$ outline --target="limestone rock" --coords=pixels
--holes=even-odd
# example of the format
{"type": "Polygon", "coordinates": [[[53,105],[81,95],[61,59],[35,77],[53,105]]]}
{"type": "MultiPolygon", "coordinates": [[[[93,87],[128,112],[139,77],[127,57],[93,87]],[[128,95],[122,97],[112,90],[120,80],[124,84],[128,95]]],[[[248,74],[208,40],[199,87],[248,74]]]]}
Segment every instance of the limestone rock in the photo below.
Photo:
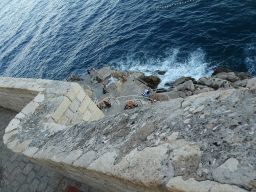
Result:
{"type": "MultiPolygon", "coordinates": [[[[253,76],[245,72],[234,72],[236,76],[240,78],[241,80],[253,78],[253,76]]],[[[234,71],[221,67],[217,67],[219,68],[215,68],[217,69],[213,72],[212,77],[220,73],[229,73],[234,71]]]]}
{"type": "Polygon", "coordinates": [[[182,76],[182,77],[179,78],[172,83],[173,86],[178,86],[176,85],[183,84],[185,82],[191,80],[195,85],[196,82],[194,78],[182,76]]]}
{"type": "Polygon", "coordinates": [[[175,89],[178,91],[183,91],[188,90],[193,92],[195,89],[194,85],[192,81],[193,80],[190,80],[183,83],[184,84],[179,84],[175,89]]]}
{"type": "Polygon", "coordinates": [[[234,72],[224,73],[226,72],[223,72],[219,73],[211,77],[222,79],[225,80],[232,82],[235,82],[240,80],[240,78],[236,76],[234,72]]]}
{"type": "Polygon", "coordinates": [[[233,87],[236,88],[242,87],[246,87],[247,83],[248,83],[249,79],[245,79],[241,81],[240,80],[233,83],[232,84],[233,87]]]}
{"type": "Polygon", "coordinates": [[[156,89],[158,85],[161,81],[159,77],[155,76],[145,76],[143,75],[138,78],[140,79],[147,83],[148,86],[153,89],[156,89]]]}
{"type": "Polygon", "coordinates": [[[104,67],[98,71],[98,76],[100,77],[101,81],[100,82],[105,80],[111,77],[111,74],[115,71],[109,67],[104,67]]]}
{"type": "Polygon", "coordinates": [[[118,71],[113,71],[112,75],[114,78],[121,79],[122,80],[124,75],[120,72],[118,71]]]}
{"type": "Polygon", "coordinates": [[[198,84],[205,85],[209,87],[216,89],[214,90],[221,88],[229,88],[231,84],[228,81],[217,78],[203,77],[202,77],[198,80],[198,84]]]}
{"type": "Polygon", "coordinates": [[[229,159],[223,164],[219,167],[213,171],[213,176],[214,180],[220,182],[220,183],[224,183],[233,184],[250,189],[252,189],[252,186],[248,183],[250,183],[250,181],[254,179],[253,170],[248,167],[241,167],[238,169],[237,167],[239,163],[236,159],[232,158],[230,159],[229,159]]]}
{"type": "Polygon", "coordinates": [[[81,81],[85,80],[77,76],[73,75],[69,76],[66,80],[69,82],[75,82],[81,81]]]}

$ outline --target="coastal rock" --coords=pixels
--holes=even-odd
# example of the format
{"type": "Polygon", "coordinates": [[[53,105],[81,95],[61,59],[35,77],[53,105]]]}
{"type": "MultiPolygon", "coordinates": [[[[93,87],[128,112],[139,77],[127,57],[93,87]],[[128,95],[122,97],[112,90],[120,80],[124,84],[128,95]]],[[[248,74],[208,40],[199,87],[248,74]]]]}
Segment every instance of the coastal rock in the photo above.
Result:
{"type": "Polygon", "coordinates": [[[253,76],[245,72],[235,72],[235,75],[241,79],[242,80],[246,79],[250,79],[254,77],[253,76]]]}
{"type": "Polygon", "coordinates": [[[203,76],[205,77],[201,77],[198,81],[198,84],[205,85],[212,88],[216,90],[220,88],[229,88],[231,85],[231,83],[225,80],[223,80],[218,78],[214,78],[203,76]]]}
{"type": "Polygon", "coordinates": [[[183,91],[188,90],[193,92],[195,89],[194,85],[192,81],[193,80],[189,80],[183,83],[184,84],[179,84],[176,88],[175,86],[176,91],[183,91]]]}
{"type": "Polygon", "coordinates": [[[70,75],[66,80],[68,82],[75,82],[82,81],[85,80],[79,77],[74,75],[70,75]]]}
{"type": "Polygon", "coordinates": [[[121,72],[117,71],[114,71],[112,74],[113,77],[119,79],[123,79],[123,75],[124,76],[121,72]]]}
{"type": "Polygon", "coordinates": [[[241,81],[237,81],[231,84],[234,88],[245,87],[246,87],[247,83],[248,83],[249,79],[245,79],[241,81]]]}
{"type": "Polygon", "coordinates": [[[160,75],[164,75],[166,72],[167,71],[156,70],[155,72],[159,74],[160,75]]]}
{"type": "Polygon", "coordinates": [[[225,80],[232,82],[235,82],[240,80],[240,78],[236,76],[234,72],[224,73],[226,72],[223,72],[219,73],[211,77],[222,79],[225,80]]]}
{"type": "Polygon", "coordinates": [[[159,84],[161,81],[159,77],[157,76],[147,76],[143,75],[138,78],[140,79],[147,83],[148,86],[153,89],[156,89],[159,84]]]}
{"type": "MultiPolygon", "coordinates": [[[[253,76],[245,72],[234,72],[236,76],[240,78],[241,80],[253,78],[253,76]]],[[[214,72],[213,71],[212,77],[220,73],[229,73],[234,71],[221,67],[217,67],[214,72]]]]}
{"type": "Polygon", "coordinates": [[[90,80],[94,83],[100,83],[104,80],[99,76],[92,76],[94,77],[90,80]]]}
{"type": "Polygon", "coordinates": [[[246,86],[246,87],[250,89],[251,92],[255,93],[256,91],[256,78],[253,78],[249,80],[246,86]]]}
{"type": "Polygon", "coordinates": [[[104,67],[97,72],[99,77],[101,80],[100,82],[104,81],[112,76],[110,75],[115,71],[109,67],[104,67]]]}
{"type": "Polygon", "coordinates": [[[213,171],[213,176],[214,180],[219,182],[221,183],[234,184],[248,189],[252,189],[254,187],[249,184],[252,179],[253,181],[254,177],[253,171],[251,168],[247,167],[242,167],[238,168],[239,161],[238,160],[234,158],[230,158],[223,164],[219,167],[213,171]]]}
{"type": "Polygon", "coordinates": [[[218,74],[219,73],[223,73],[223,72],[227,73],[232,72],[234,71],[221,67],[217,67],[213,73],[212,76],[213,78],[213,76],[218,74]]]}
{"type": "Polygon", "coordinates": [[[194,78],[182,76],[182,77],[179,78],[172,83],[172,84],[174,87],[180,84],[182,84],[187,81],[191,80],[194,84],[196,84],[196,80],[194,78]]]}

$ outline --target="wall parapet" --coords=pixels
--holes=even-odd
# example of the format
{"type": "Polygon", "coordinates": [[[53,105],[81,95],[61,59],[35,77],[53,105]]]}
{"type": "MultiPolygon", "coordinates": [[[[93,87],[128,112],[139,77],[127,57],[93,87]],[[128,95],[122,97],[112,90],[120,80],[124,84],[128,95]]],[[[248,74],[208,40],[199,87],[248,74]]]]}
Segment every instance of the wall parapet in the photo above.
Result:
{"type": "MultiPolygon", "coordinates": [[[[191,96],[184,99],[180,98],[123,112],[119,114],[111,115],[106,118],[96,112],[95,106],[89,103],[87,98],[78,84],[55,81],[46,82],[42,80],[26,80],[26,84],[19,79],[8,78],[0,79],[0,83],[9,79],[9,87],[0,85],[1,95],[6,88],[23,89],[18,86],[14,87],[17,80],[28,90],[35,91],[34,97],[10,123],[5,131],[4,142],[9,149],[38,163],[54,169],[73,179],[107,191],[139,191],[195,191],[200,192],[206,191],[217,192],[221,191],[232,192],[245,192],[254,186],[250,184],[256,177],[256,171],[252,168],[248,168],[247,149],[240,147],[234,147],[234,142],[242,140],[237,136],[236,140],[229,136],[228,131],[224,128],[233,125],[233,114],[239,115],[243,118],[251,117],[250,121],[256,123],[253,117],[256,104],[255,92],[251,93],[249,88],[221,90],[191,96]],[[84,119],[79,124],[74,119],[74,115],[71,121],[68,120],[70,111],[83,114],[78,119],[84,119]],[[225,139],[224,147],[215,147],[225,139]],[[216,154],[215,159],[209,159],[212,155],[212,150],[216,154]],[[207,121],[207,126],[203,126],[207,121]],[[28,85],[30,82],[33,86],[28,85]]],[[[255,138],[249,136],[255,132],[248,132],[246,137],[254,139],[254,142],[247,142],[245,147],[254,149],[255,138]]],[[[248,125],[242,124],[240,128],[247,128],[248,125]]]]}

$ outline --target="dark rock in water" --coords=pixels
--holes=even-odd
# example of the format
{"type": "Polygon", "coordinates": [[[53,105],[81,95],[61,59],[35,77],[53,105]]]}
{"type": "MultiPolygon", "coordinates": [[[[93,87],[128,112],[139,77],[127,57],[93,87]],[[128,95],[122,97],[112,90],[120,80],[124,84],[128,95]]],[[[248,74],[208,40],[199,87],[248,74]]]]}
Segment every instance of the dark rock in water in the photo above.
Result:
{"type": "Polygon", "coordinates": [[[224,73],[234,72],[230,70],[222,67],[217,67],[213,73],[212,76],[217,75],[219,73],[226,72],[224,73]]]}
{"type": "Polygon", "coordinates": [[[245,72],[235,72],[236,76],[240,78],[241,80],[248,79],[254,78],[253,77],[253,76],[245,72]]]}
{"type": "Polygon", "coordinates": [[[163,85],[168,86],[172,86],[172,83],[171,82],[167,82],[163,85]]]}
{"type": "Polygon", "coordinates": [[[138,78],[140,79],[147,83],[147,87],[148,86],[153,89],[156,89],[159,84],[161,81],[159,77],[155,76],[148,76],[142,75],[138,78]]]}
{"type": "Polygon", "coordinates": [[[176,85],[182,84],[187,81],[191,80],[193,83],[194,84],[196,84],[197,83],[195,79],[191,77],[187,77],[183,76],[179,78],[172,83],[173,86],[178,86],[176,85]]]}
{"type": "Polygon", "coordinates": [[[161,89],[158,89],[157,88],[156,93],[168,92],[169,90],[168,89],[160,88],[161,89]]]}
{"type": "Polygon", "coordinates": [[[165,71],[155,70],[157,71],[154,71],[160,75],[163,75],[167,72],[165,71]]]}
{"type": "Polygon", "coordinates": [[[222,79],[225,80],[232,82],[235,82],[240,80],[240,78],[236,76],[234,72],[230,72],[226,73],[224,72],[220,72],[222,73],[219,73],[211,77],[222,79]]]}
{"type": "Polygon", "coordinates": [[[75,82],[82,81],[85,80],[79,77],[74,75],[70,75],[66,80],[69,82],[75,82]]]}
{"type": "MultiPolygon", "coordinates": [[[[245,72],[235,72],[234,71],[235,75],[241,79],[241,80],[253,78],[253,76],[245,72]]],[[[225,72],[226,73],[233,72],[233,71],[230,70],[222,67],[217,67],[215,71],[213,72],[212,77],[218,74],[219,73],[225,72]]]]}

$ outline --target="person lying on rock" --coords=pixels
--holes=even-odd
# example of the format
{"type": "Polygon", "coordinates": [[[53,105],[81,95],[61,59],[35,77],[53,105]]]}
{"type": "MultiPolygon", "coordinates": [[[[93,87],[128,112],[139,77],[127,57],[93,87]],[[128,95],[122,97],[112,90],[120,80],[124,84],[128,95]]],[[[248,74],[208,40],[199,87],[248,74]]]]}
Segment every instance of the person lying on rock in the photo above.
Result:
{"type": "Polygon", "coordinates": [[[87,73],[88,73],[91,78],[92,76],[90,70],[88,68],[87,73]]]}
{"type": "Polygon", "coordinates": [[[92,72],[93,70],[96,76],[97,74],[97,72],[95,68],[91,68],[92,72]]]}
{"type": "Polygon", "coordinates": [[[123,76],[123,84],[126,80],[127,82],[127,80],[126,76],[123,76]]]}
{"type": "Polygon", "coordinates": [[[136,102],[131,101],[130,101],[126,103],[124,110],[129,109],[131,109],[139,106],[136,104],[134,103],[136,102]]]}
{"type": "Polygon", "coordinates": [[[100,103],[96,106],[100,109],[103,109],[104,107],[104,103],[100,103]]]}
{"type": "Polygon", "coordinates": [[[111,105],[108,100],[109,99],[106,99],[103,101],[106,106],[106,107],[110,108],[111,106],[111,105]]]}

